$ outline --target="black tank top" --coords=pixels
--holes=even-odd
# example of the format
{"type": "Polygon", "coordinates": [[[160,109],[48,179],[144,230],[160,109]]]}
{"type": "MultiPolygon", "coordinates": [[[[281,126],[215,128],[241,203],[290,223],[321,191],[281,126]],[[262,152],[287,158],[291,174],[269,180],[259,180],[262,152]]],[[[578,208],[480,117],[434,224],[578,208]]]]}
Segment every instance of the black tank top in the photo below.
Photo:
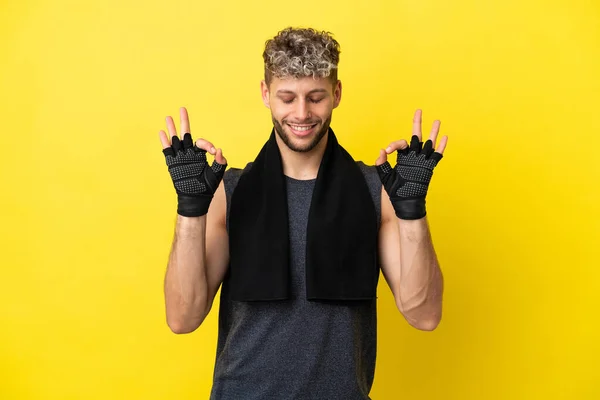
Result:
{"type": "MultiPolygon", "coordinates": [[[[286,301],[246,303],[229,300],[227,274],[221,288],[217,348],[211,400],[367,400],[373,383],[375,369],[377,329],[376,299],[351,303],[324,303],[307,301],[305,294],[305,256],[307,219],[315,180],[297,180],[286,177],[287,186],[292,286],[291,299],[286,301]]],[[[371,192],[380,224],[381,182],[374,167],[358,162],[371,192]]],[[[225,173],[224,182],[227,200],[227,227],[229,224],[229,208],[231,196],[241,174],[242,169],[230,169],[225,173]]]]}

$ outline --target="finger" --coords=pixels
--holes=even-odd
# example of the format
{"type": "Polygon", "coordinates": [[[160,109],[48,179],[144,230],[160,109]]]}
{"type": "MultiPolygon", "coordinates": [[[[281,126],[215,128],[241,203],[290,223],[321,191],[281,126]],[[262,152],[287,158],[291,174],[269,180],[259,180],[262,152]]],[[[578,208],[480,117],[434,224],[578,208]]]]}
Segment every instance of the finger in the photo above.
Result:
{"type": "Polygon", "coordinates": [[[423,144],[420,140],[420,138],[415,135],[414,134],[411,138],[410,147],[410,151],[414,151],[418,153],[420,153],[420,152],[422,148],[422,144],[423,144]]]}
{"type": "Polygon", "coordinates": [[[390,178],[393,182],[394,171],[389,162],[385,161],[383,164],[376,166],[376,170],[384,186],[386,186],[386,183],[390,181],[390,178]]]}
{"type": "Polygon", "coordinates": [[[195,141],[195,145],[199,148],[204,150],[208,152],[213,155],[215,155],[216,151],[214,145],[210,142],[206,140],[200,138],[195,141]]]}
{"type": "Polygon", "coordinates": [[[182,149],[182,143],[179,138],[178,136],[172,136],[172,147],[175,152],[177,152],[182,149]]]}
{"type": "Polygon", "coordinates": [[[443,136],[440,140],[440,142],[438,146],[435,150],[435,151],[441,153],[442,155],[446,147],[448,140],[448,136],[443,136]]]}
{"type": "Polygon", "coordinates": [[[435,149],[435,147],[437,138],[439,131],[441,123],[441,121],[439,120],[435,120],[433,123],[429,138],[432,142],[435,149]]]}
{"type": "Polygon", "coordinates": [[[375,164],[376,166],[380,166],[381,165],[387,161],[387,154],[385,150],[381,149],[380,152],[379,157],[376,159],[375,164]]]}
{"type": "Polygon", "coordinates": [[[428,139],[424,144],[422,149],[421,154],[424,154],[426,158],[429,158],[433,152],[433,143],[431,139],[428,139]]]}
{"type": "MultiPolygon", "coordinates": [[[[225,164],[221,164],[214,160],[210,168],[214,174],[217,178],[219,182],[222,178],[226,169],[227,165],[225,164]]],[[[218,185],[219,184],[215,185],[218,186],[218,185]]]]}
{"type": "Polygon", "coordinates": [[[171,116],[167,116],[166,119],[167,128],[169,133],[171,137],[177,136],[177,132],[175,126],[175,125],[171,116]]]}
{"type": "Polygon", "coordinates": [[[187,111],[185,107],[181,107],[180,110],[180,131],[182,135],[186,133],[191,133],[189,119],[187,111]]]}
{"type": "Polygon", "coordinates": [[[387,154],[389,154],[399,149],[404,149],[408,147],[408,143],[406,140],[402,139],[402,140],[390,143],[390,144],[385,150],[387,154]]]}
{"type": "Polygon", "coordinates": [[[159,136],[163,149],[170,147],[171,145],[168,138],[166,133],[162,130],[159,131],[159,136]]]}
{"type": "Polygon", "coordinates": [[[185,149],[192,148],[193,146],[193,141],[190,133],[188,132],[183,135],[183,148],[185,149]]]}
{"type": "Polygon", "coordinates": [[[413,123],[412,135],[416,135],[421,141],[421,129],[422,115],[422,111],[421,109],[417,109],[414,115],[413,122],[413,123]]]}
{"type": "Polygon", "coordinates": [[[443,157],[444,156],[440,153],[436,151],[435,152],[434,151],[429,159],[435,161],[435,165],[437,165],[439,162],[443,157]]]}
{"type": "Polygon", "coordinates": [[[227,160],[224,158],[223,154],[222,149],[218,149],[216,152],[215,159],[219,164],[225,165],[227,164],[227,160]]]}

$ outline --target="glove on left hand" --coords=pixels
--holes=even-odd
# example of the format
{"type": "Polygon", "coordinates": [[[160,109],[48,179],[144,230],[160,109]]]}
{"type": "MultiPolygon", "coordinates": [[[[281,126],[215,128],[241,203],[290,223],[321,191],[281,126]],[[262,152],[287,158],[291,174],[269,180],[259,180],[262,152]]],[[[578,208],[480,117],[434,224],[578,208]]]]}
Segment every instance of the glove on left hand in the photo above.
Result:
{"type": "Polygon", "coordinates": [[[429,185],[434,169],[443,156],[440,152],[434,152],[432,140],[428,140],[423,144],[416,135],[413,135],[409,147],[397,151],[397,163],[393,170],[388,161],[377,167],[377,171],[394,207],[397,217],[401,219],[410,220],[423,218],[426,214],[425,200],[429,185]]]}

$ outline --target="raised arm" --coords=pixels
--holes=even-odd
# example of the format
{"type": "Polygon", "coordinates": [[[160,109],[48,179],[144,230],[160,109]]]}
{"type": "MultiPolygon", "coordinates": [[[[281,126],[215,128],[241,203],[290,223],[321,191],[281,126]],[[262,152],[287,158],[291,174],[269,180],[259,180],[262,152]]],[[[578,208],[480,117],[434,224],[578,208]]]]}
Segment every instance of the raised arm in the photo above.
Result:
{"type": "Polygon", "coordinates": [[[200,326],[211,309],[214,297],[224,277],[229,259],[228,241],[225,223],[226,211],[226,199],[222,177],[227,164],[220,149],[215,149],[212,143],[202,139],[192,142],[187,111],[183,107],[180,111],[181,119],[181,130],[184,134],[182,141],[178,137],[171,117],[167,117],[167,125],[170,135],[170,142],[164,131],[160,131],[160,139],[169,169],[178,197],[177,216],[174,235],[165,276],[164,289],[167,324],[174,333],[190,333],[200,326]],[[205,154],[207,151],[216,156],[212,167],[208,165],[205,154]]]}
{"type": "Polygon", "coordinates": [[[397,218],[388,197],[382,197],[382,220],[379,236],[380,255],[382,272],[394,296],[397,307],[409,324],[418,329],[429,331],[435,329],[441,320],[442,312],[443,278],[433,244],[426,217],[416,220],[404,220],[397,218]]]}
{"type": "Polygon", "coordinates": [[[448,138],[444,135],[436,149],[436,144],[440,121],[435,120],[429,139],[423,144],[421,132],[421,110],[416,111],[413,121],[413,134],[409,145],[405,139],[392,143],[385,150],[381,150],[376,165],[383,184],[382,193],[382,221],[380,229],[380,252],[382,271],[394,295],[397,307],[411,325],[422,330],[434,330],[441,320],[442,310],[443,278],[434,247],[426,216],[426,206],[425,199],[434,169],[442,157],[448,138]],[[392,168],[387,159],[387,155],[397,150],[398,154],[396,166],[392,168]]]}

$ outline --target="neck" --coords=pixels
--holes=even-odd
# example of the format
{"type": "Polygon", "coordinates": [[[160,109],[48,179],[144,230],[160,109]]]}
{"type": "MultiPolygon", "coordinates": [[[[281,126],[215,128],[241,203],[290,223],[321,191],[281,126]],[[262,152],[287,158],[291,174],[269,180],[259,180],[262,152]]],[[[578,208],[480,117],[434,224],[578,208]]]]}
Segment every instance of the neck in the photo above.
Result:
{"type": "Polygon", "coordinates": [[[283,172],[285,176],[298,180],[305,180],[316,179],[318,174],[319,169],[327,144],[329,134],[328,132],[321,140],[315,148],[308,152],[297,152],[288,148],[278,135],[276,135],[277,144],[278,144],[282,159],[283,172]]]}

